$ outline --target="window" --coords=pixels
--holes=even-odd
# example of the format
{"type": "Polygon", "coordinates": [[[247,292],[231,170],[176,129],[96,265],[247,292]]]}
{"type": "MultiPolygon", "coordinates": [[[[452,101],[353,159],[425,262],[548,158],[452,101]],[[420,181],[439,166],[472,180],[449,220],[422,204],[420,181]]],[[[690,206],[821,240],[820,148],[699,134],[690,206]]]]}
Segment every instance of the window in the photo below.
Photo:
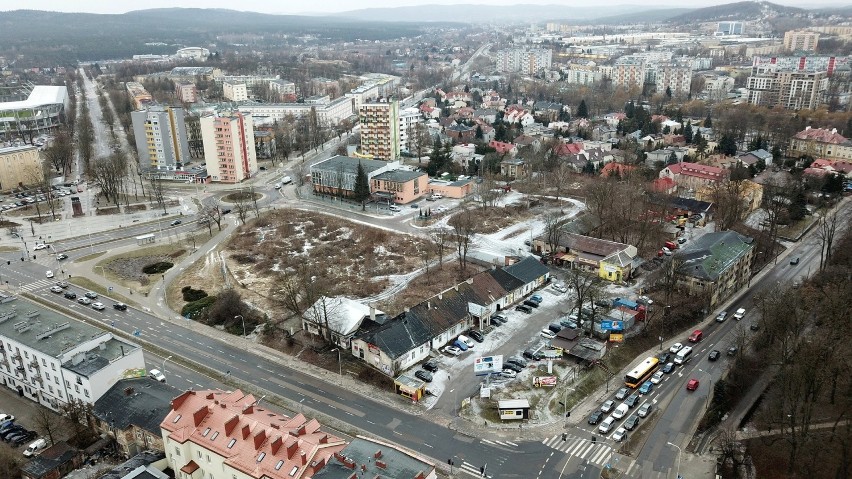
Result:
{"type": "Polygon", "coordinates": [[[261,452],[258,456],[256,462],[260,463],[264,459],[266,454],[265,452],[261,452]]]}
{"type": "Polygon", "coordinates": [[[173,423],[177,423],[181,418],[182,417],[179,413],[173,420],[173,423]]]}
{"type": "Polygon", "coordinates": [[[86,389],[84,389],[84,393],[86,397],[89,397],[89,391],[86,389]]]}
{"type": "Polygon", "coordinates": [[[205,429],[202,434],[202,437],[206,437],[209,433],[211,429],[209,427],[205,429]]]}
{"type": "Polygon", "coordinates": [[[202,457],[202,453],[199,449],[199,451],[197,451],[197,455],[198,459],[201,459],[202,457]]]}
{"type": "Polygon", "coordinates": [[[289,476],[294,477],[298,471],[299,469],[299,467],[297,466],[293,466],[292,470],[290,471],[289,476]]]}
{"type": "Polygon", "coordinates": [[[179,457],[181,456],[181,455],[179,447],[175,446],[175,455],[179,457]]]}
{"type": "Polygon", "coordinates": [[[236,441],[236,439],[231,439],[228,444],[227,447],[229,449],[233,447],[236,441]]]}
{"type": "Polygon", "coordinates": [[[284,463],[284,461],[283,460],[279,460],[275,466],[275,470],[280,470],[284,463]]]}

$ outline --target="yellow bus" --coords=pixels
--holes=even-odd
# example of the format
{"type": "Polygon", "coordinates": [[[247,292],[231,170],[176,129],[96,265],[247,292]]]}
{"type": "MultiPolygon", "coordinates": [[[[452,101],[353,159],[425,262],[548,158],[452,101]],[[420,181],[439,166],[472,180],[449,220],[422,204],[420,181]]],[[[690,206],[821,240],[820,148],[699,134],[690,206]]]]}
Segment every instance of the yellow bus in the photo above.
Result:
{"type": "Polygon", "coordinates": [[[636,388],[642,385],[646,380],[650,379],[651,375],[659,368],[659,359],[655,357],[648,357],[640,363],[631,371],[625,376],[625,385],[631,388],[636,388]]]}

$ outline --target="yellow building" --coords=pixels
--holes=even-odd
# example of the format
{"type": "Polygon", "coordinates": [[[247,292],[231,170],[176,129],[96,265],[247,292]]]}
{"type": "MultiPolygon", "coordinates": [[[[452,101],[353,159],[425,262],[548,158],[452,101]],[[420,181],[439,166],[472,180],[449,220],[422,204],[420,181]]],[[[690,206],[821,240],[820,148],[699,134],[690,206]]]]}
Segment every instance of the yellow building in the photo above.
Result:
{"type": "Polygon", "coordinates": [[[39,156],[38,149],[34,146],[27,145],[27,146],[0,148],[0,191],[9,191],[15,188],[39,184],[43,182],[44,178],[44,174],[41,161],[39,156]]]}

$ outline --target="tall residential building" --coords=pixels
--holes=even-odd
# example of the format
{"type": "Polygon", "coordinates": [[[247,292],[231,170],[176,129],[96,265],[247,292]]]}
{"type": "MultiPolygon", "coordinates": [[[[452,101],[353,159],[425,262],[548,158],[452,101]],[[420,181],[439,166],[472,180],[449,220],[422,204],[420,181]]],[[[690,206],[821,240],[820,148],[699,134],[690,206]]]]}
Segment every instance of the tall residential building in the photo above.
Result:
{"type": "Polygon", "coordinates": [[[540,48],[535,49],[515,48],[505,49],[497,51],[496,70],[503,72],[518,72],[529,75],[538,73],[542,70],[550,69],[552,60],[552,50],[540,48]]]}
{"type": "Polygon", "coordinates": [[[419,108],[415,107],[411,107],[402,110],[399,114],[399,139],[400,151],[412,152],[415,148],[417,138],[417,124],[421,123],[423,118],[419,108]]]}
{"type": "Polygon", "coordinates": [[[846,60],[832,56],[817,56],[810,55],[806,56],[781,56],[775,57],[753,56],[753,67],[768,67],[773,66],[781,70],[816,71],[825,71],[829,77],[833,74],[836,68],[846,60]]]}
{"type": "Polygon", "coordinates": [[[24,186],[39,185],[43,184],[44,177],[44,173],[37,146],[25,145],[24,146],[6,147],[0,147],[0,191],[9,191],[22,185],[24,186]]]}
{"type": "Polygon", "coordinates": [[[361,130],[361,153],[385,161],[392,161],[397,159],[400,153],[399,134],[400,125],[398,101],[394,100],[383,101],[385,102],[363,103],[359,109],[359,118],[361,130]]]}
{"type": "Polygon", "coordinates": [[[183,103],[194,103],[198,101],[198,92],[195,84],[191,82],[177,81],[175,83],[175,94],[179,101],[183,103]]]}
{"type": "Polygon", "coordinates": [[[258,171],[254,140],[254,129],[251,115],[238,112],[233,112],[227,115],[211,114],[201,117],[200,124],[207,171],[212,181],[226,183],[238,183],[253,176],[258,171]]]}
{"type": "Polygon", "coordinates": [[[623,61],[620,58],[617,63],[612,66],[611,79],[614,86],[619,86],[626,89],[634,87],[642,88],[644,84],[646,75],[646,66],[644,61],[636,60],[623,61]]]}
{"type": "Polygon", "coordinates": [[[819,39],[819,33],[803,31],[786,31],[784,37],[784,48],[789,51],[798,52],[796,51],[812,52],[816,51],[819,39]]]}
{"type": "Polygon", "coordinates": [[[153,102],[153,97],[144,87],[141,83],[135,82],[126,82],[125,87],[131,98],[131,100],[135,109],[140,109],[153,102]]]}
{"type": "Polygon", "coordinates": [[[765,106],[772,108],[776,106],[791,110],[814,109],[823,103],[824,97],[829,85],[829,80],[825,71],[811,71],[781,70],[772,66],[768,67],[753,67],[752,74],[747,81],[748,103],[765,106]]]}
{"type": "MultiPolygon", "coordinates": [[[[322,430],[321,424],[315,419],[309,419],[301,414],[290,417],[275,413],[260,406],[260,400],[239,390],[230,391],[210,390],[196,391],[190,390],[173,399],[170,411],[160,425],[165,451],[170,468],[179,473],[179,478],[216,479],[306,479],[315,477],[347,446],[343,439],[322,430]]],[[[348,472],[354,470],[354,462],[348,472]]],[[[378,456],[373,456],[374,461],[378,461],[378,456]]]]}
{"type": "Polygon", "coordinates": [[[226,81],[223,84],[223,97],[229,100],[237,102],[242,101],[246,101],[248,98],[248,91],[247,87],[245,83],[233,83],[226,81]]]}
{"type": "Polygon", "coordinates": [[[743,22],[737,21],[725,21],[723,22],[718,22],[716,32],[717,35],[742,35],[744,32],[744,26],[743,22]]]}
{"type": "Polygon", "coordinates": [[[655,77],[656,91],[660,93],[666,92],[666,88],[670,88],[673,94],[678,95],[687,95],[690,91],[692,76],[692,67],[669,63],[655,65],[652,70],[655,77]]]}
{"type": "Polygon", "coordinates": [[[187,133],[185,125],[183,108],[153,105],[146,110],[135,111],[131,113],[134,134],[141,168],[145,171],[154,170],[167,170],[172,171],[181,169],[190,158],[187,133]]]}

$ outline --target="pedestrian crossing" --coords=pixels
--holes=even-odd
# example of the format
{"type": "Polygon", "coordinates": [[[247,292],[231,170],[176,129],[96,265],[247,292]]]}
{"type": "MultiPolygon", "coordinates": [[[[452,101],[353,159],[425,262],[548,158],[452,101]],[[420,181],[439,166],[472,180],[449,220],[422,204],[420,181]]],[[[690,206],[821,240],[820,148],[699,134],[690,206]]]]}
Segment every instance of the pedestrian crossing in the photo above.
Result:
{"type": "Polygon", "coordinates": [[[31,292],[49,287],[56,283],[57,279],[42,279],[37,281],[21,285],[21,291],[31,292]]]}
{"type": "Polygon", "coordinates": [[[494,477],[487,474],[487,471],[484,475],[480,472],[480,468],[464,461],[462,464],[457,467],[460,472],[465,472],[475,477],[480,478],[489,478],[494,477]]]}
{"type": "Polygon", "coordinates": [[[518,444],[515,443],[510,441],[493,440],[482,439],[481,442],[486,443],[492,445],[498,445],[506,447],[518,447],[518,444]]]}
{"type": "Polygon", "coordinates": [[[580,438],[569,434],[564,442],[562,439],[562,435],[560,434],[544,440],[541,442],[548,447],[555,449],[570,456],[574,456],[600,466],[604,466],[609,462],[613,452],[612,448],[605,444],[591,442],[588,438],[580,438]]]}

